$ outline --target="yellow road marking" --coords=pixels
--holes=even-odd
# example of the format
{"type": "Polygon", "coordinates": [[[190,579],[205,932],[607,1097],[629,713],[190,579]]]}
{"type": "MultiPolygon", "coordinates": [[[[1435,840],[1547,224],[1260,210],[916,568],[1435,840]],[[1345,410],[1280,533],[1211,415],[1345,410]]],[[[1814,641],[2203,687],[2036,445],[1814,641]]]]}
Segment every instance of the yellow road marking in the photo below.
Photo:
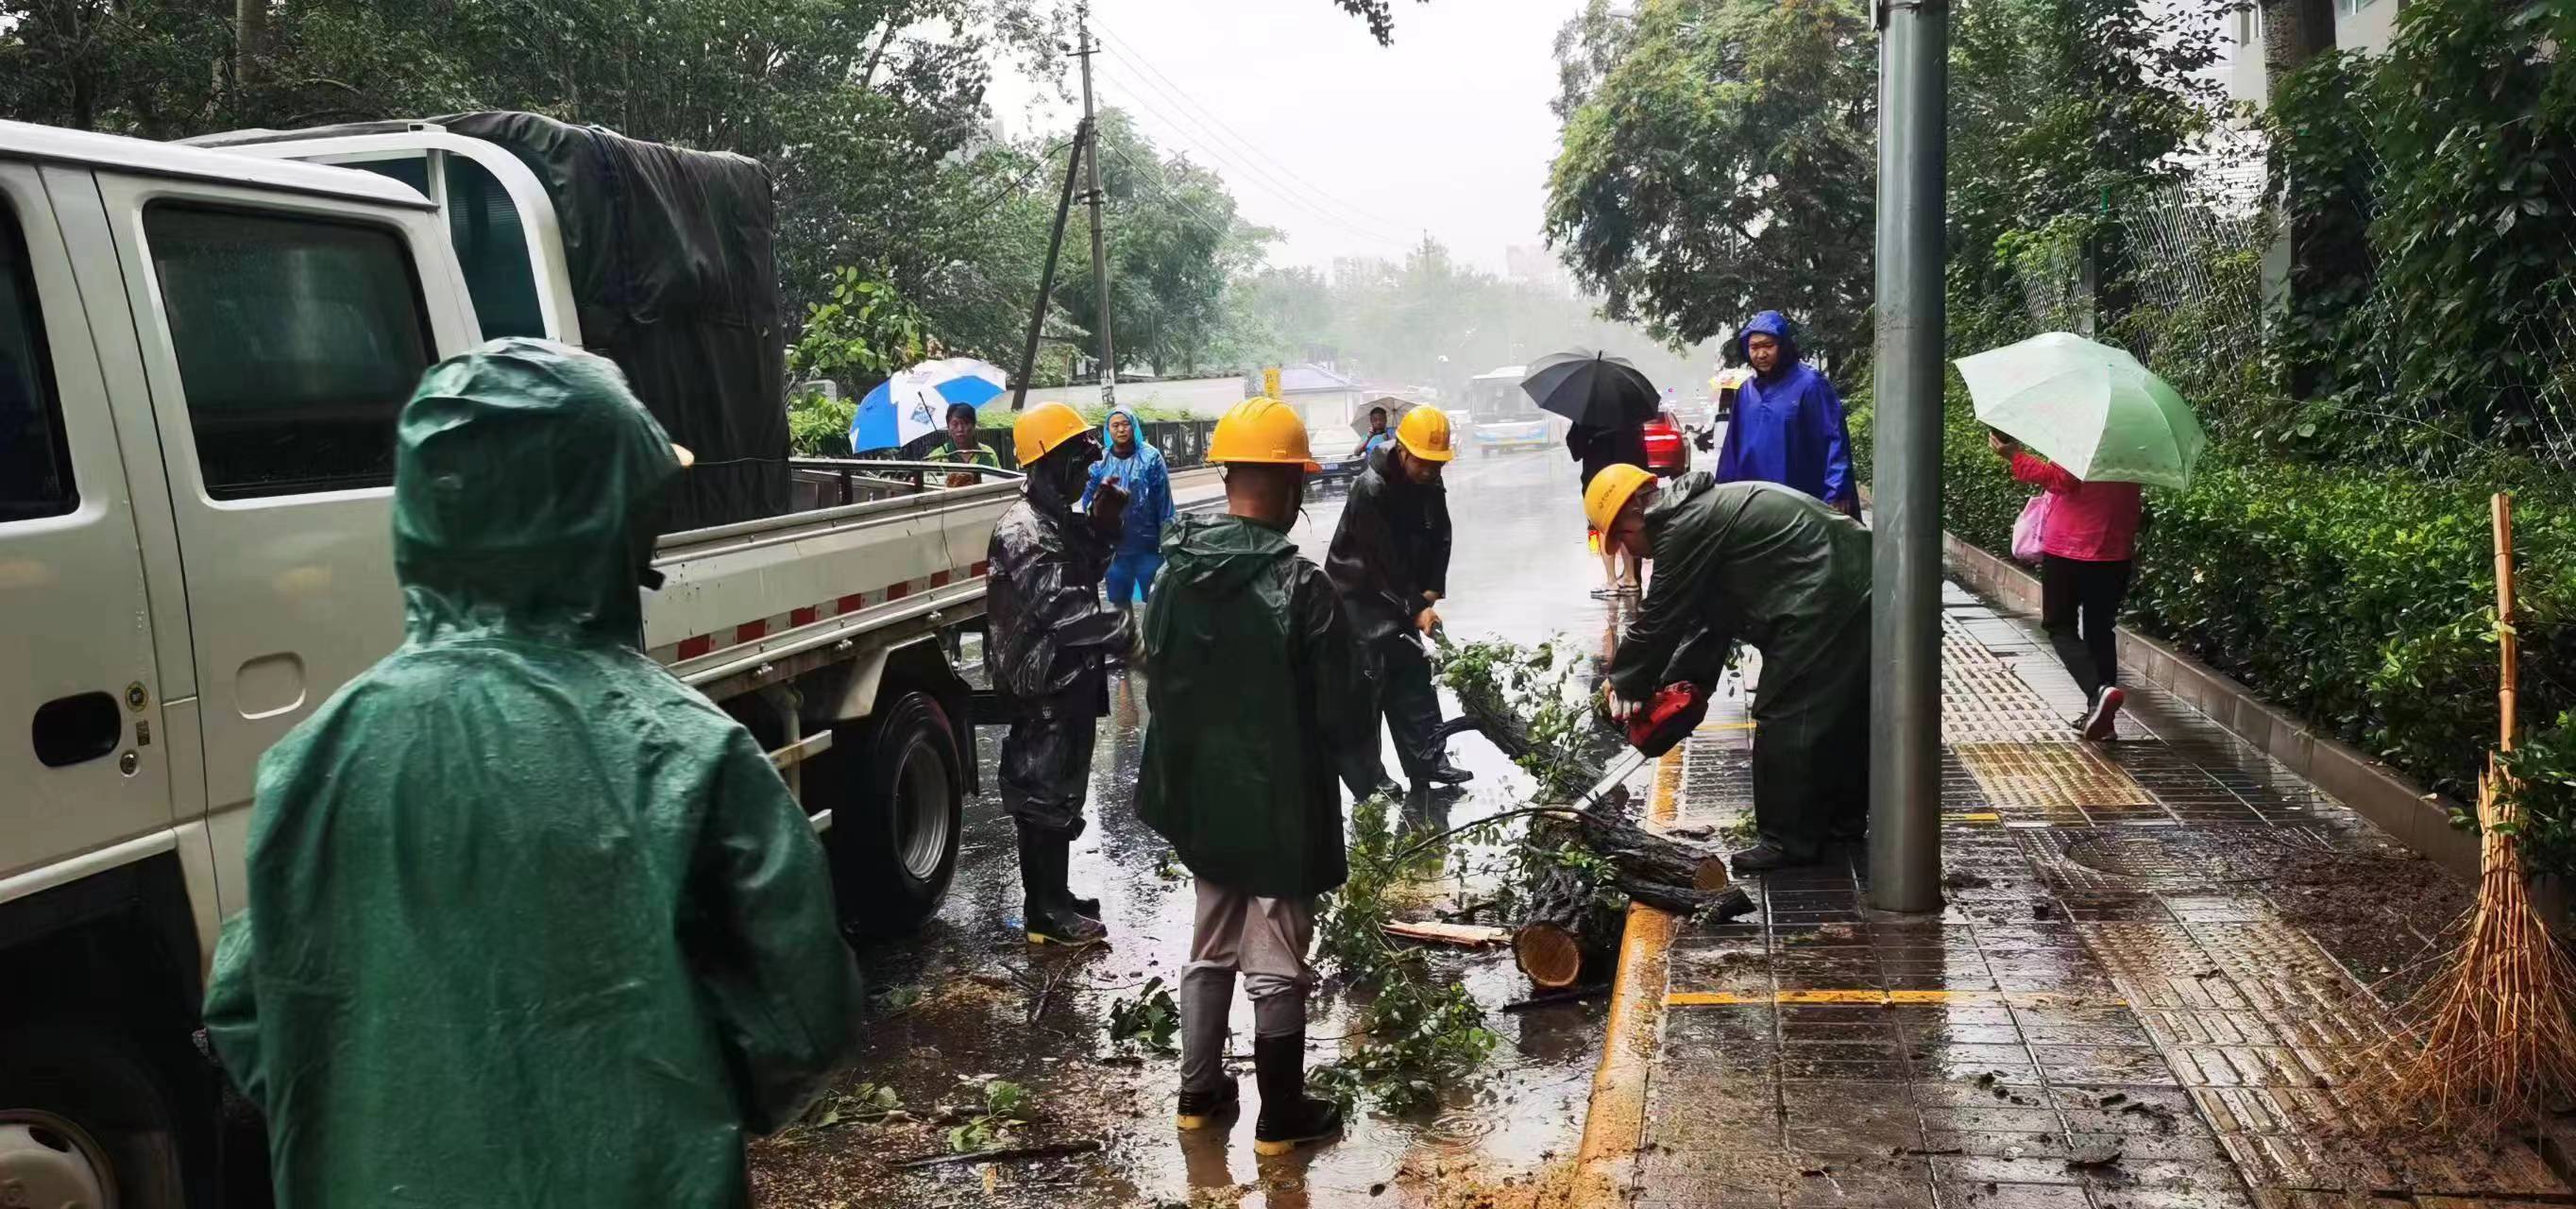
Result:
{"type": "Polygon", "coordinates": [[[1749,721],[1720,721],[1718,722],[1705,722],[1694,729],[1700,733],[1756,729],[1756,723],[1749,721]]]}
{"type": "MultiPolygon", "coordinates": [[[[1671,914],[1633,902],[1627,913],[1608,1012],[1605,1041],[1589,1095],[1585,1124],[1576,1159],[1576,1179],[1561,1203],[1564,1209],[1604,1209],[1625,1204],[1625,1190],[1645,1139],[1644,1112],[1669,979],[1668,957],[1674,925],[1671,914]]],[[[1659,763],[1647,813],[1653,825],[1674,821],[1686,743],[1667,753],[1659,763]]]]}
{"type": "Polygon", "coordinates": [[[1959,822],[1996,822],[2001,820],[2000,814],[1995,812],[1971,812],[1967,813],[1943,814],[1944,821],[1959,822]]]}

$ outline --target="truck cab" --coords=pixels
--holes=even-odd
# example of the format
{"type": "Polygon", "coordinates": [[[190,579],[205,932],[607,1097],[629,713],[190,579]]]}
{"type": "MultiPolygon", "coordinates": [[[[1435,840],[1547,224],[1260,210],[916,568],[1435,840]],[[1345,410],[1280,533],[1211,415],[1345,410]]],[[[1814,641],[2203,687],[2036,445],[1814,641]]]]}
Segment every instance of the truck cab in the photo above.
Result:
{"type": "MultiPolygon", "coordinates": [[[[545,182],[508,148],[425,124],[228,149],[184,147],[0,121],[0,609],[15,633],[0,649],[0,715],[24,737],[0,748],[0,1187],[36,1202],[162,1207],[214,1204],[221,1080],[191,1041],[220,923],[244,906],[246,845],[259,755],[402,639],[389,529],[394,421],[426,367],[496,334],[536,335],[597,347],[545,182]]],[[[947,656],[956,629],[981,617],[984,538],[1017,489],[1008,482],[916,493],[882,484],[794,510],[781,441],[775,502],[664,536],[655,559],[669,586],[645,600],[647,649],[760,737],[823,833],[846,926],[899,929],[934,910],[954,866],[961,799],[976,786],[970,689],[947,656]]],[[[754,333],[773,359],[784,342],[754,333]]]]}

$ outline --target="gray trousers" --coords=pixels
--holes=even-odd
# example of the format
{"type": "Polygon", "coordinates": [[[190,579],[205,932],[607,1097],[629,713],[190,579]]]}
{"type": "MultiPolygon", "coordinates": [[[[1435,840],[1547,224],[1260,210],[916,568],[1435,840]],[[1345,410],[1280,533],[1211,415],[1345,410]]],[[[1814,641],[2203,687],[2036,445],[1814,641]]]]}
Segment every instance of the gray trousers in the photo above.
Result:
{"type": "Polygon", "coordinates": [[[1181,1062],[1183,1090],[1207,1091],[1225,1082],[1223,1067],[1234,980],[1239,970],[1253,1008],[1257,1036],[1302,1034],[1306,1021],[1306,992],[1313,979],[1306,955],[1312,939],[1315,910],[1314,898],[1261,898],[1202,878],[1196,880],[1196,905],[1190,960],[1181,973],[1179,1003],[1183,1029],[1181,1062]]]}

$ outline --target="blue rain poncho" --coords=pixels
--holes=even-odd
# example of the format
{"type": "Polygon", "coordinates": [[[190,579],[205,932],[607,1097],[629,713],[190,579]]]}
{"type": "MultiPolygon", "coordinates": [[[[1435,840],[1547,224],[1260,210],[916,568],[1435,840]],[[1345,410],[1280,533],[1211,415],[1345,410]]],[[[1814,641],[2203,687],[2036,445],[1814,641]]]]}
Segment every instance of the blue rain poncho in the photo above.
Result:
{"type": "Polygon", "coordinates": [[[506,338],[430,368],[398,423],[392,545],[407,610],[405,643],[342,689],[260,761],[249,841],[247,909],[224,928],[204,1015],[213,1047],[233,1081],[268,1117],[276,1204],[282,1208],[747,1206],[744,1136],[792,1121],[850,1041],[860,1002],[855,965],[838,934],[825,856],[803,813],[748,731],[637,649],[656,507],[680,469],[671,444],[608,361],[552,342],[506,338]]]}
{"type": "Polygon", "coordinates": [[[1778,311],[1763,311],[1750,321],[1731,343],[1736,357],[1745,359],[1745,340],[1752,334],[1769,334],[1781,343],[1779,364],[1769,376],[1758,375],[1741,386],[1731,420],[1727,424],[1714,477],[1720,482],[1759,481],[1782,484],[1829,503],[1844,505],[1857,500],[1845,411],[1836,391],[1825,375],[1802,362],[1789,321],[1778,311]]]}
{"type": "Polygon", "coordinates": [[[1087,509],[1102,480],[1115,476],[1129,497],[1123,520],[1123,531],[1115,550],[1119,555],[1158,553],[1164,527],[1173,518],[1175,510],[1165,458],[1145,437],[1143,423],[1126,407],[1113,408],[1110,416],[1126,415],[1132,427],[1134,443],[1131,453],[1119,456],[1106,421],[1099,431],[1103,457],[1093,464],[1079,505],[1087,509]]]}

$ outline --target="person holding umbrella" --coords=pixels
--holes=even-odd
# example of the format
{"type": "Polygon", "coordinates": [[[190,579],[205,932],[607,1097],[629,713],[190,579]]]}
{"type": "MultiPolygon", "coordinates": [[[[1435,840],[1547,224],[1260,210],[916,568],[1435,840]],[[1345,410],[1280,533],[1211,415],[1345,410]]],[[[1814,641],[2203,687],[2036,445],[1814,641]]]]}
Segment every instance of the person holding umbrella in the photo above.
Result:
{"type": "Polygon", "coordinates": [[[2132,577],[2135,539],[2142,520],[2141,484],[2184,488],[2206,438],[2180,395],[2125,351],[2058,331],[1957,361],[1995,453],[2009,460],[2014,478],[2041,487],[2046,501],[2042,527],[2043,626],[2071,677],[2085,694],[2086,710],[2076,721],[2087,740],[2110,740],[2124,697],[2117,684],[2115,619],[2132,577]]]}
{"type": "MultiPolygon", "coordinates": [[[[931,452],[927,460],[945,464],[1001,468],[997,453],[991,446],[976,441],[979,418],[978,407],[965,403],[953,403],[946,409],[945,426],[949,440],[946,445],[931,452]]],[[[973,486],[984,480],[979,472],[971,470],[951,471],[946,482],[951,487],[973,486]]]]}
{"type": "MultiPolygon", "coordinates": [[[[1582,465],[1582,487],[1587,493],[1604,468],[1621,465],[1645,468],[1647,457],[1643,425],[1656,414],[1658,393],[1642,372],[1626,360],[1580,349],[1541,359],[1522,385],[1540,408],[1571,420],[1567,440],[1570,455],[1582,465]]],[[[1637,592],[1640,567],[1634,552],[1623,550],[1596,526],[1588,526],[1588,535],[1602,559],[1607,583],[1595,596],[1637,592]]]]}
{"type": "Polygon", "coordinates": [[[1393,438],[1388,430],[1388,410],[1383,406],[1374,406],[1367,412],[1368,430],[1352,456],[1363,459],[1393,438]]]}
{"type": "Polygon", "coordinates": [[[1811,495],[1857,519],[1860,513],[1844,405],[1826,375],[1801,361],[1792,325],[1781,312],[1767,309],[1748,322],[1732,343],[1737,356],[1753,370],[1753,378],[1741,384],[1720,450],[1716,477],[1720,482],[1763,481],[1778,483],[1811,495]]]}

